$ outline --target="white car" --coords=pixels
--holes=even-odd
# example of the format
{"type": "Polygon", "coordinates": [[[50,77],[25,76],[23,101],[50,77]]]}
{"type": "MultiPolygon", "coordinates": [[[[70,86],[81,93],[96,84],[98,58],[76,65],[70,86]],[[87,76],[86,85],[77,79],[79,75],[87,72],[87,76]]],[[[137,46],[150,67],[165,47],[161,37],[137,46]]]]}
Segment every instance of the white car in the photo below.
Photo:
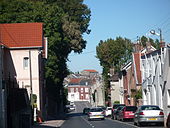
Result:
{"type": "Polygon", "coordinates": [[[106,116],[111,116],[112,112],[112,107],[107,107],[105,111],[105,116],[108,117],[106,116]]]}
{"type": "Polygon", "coordinates": [[[144,124],[155,123],[160,124],[158,125],[162,124],[163,126],[164,122],[164,115],[163,110],[160,109],[159,106],[153,105],[141,105],[143,106],[139,106],[137,111],[135,113],[134,124],[140,126],[144,124]]]}
{"type": "Polygon", "coordinates": [[[75,105],[70,105],[70,110],[75,110],[75,105]]]}
{"type": "Polygon", "coordinates": [[[104,110],[101,108],[91,108],[88,114],[88,119],[89,121],[93,119],[99,119],[104,120],[105,118],[104,114],[104,110]]]}

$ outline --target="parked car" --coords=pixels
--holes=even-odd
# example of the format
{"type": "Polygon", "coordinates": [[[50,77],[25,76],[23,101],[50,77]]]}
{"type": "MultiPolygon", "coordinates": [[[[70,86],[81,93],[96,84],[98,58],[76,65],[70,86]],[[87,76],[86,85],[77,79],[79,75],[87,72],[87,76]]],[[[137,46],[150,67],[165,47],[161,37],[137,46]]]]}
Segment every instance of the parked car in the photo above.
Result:
{"type": "Polygon", "coordinates": [[[113,104],[111,116],[112,119],[115,119],[115,115],[113,115],[117,112],[115,112],[119,106],[125,106],[125,104],[113,104]]]}
{"type": "Polygon", "coordinates": [[[163,125],[164,123],[164,115],[163,110],[160,109],[159,106],[153,105],[143,105],[139,107],[138,108],[136,112],[135,111],[134,123],[135,125],[139,125],[140,126],[144,124],[154,123],[161,124],[163,125]]]}
{"type": "Polygon", "coordinates": [[[122,109],[121,109],[118,116],[119,120],[125,121],[123,120],[127,119],[133,119],[134,117],[134,113],[136,112],[137,108],[136,106],[126,106],[122,109]]]}
{"type": "Polygon", "coordinates": [[[96,106],[100,108],[102,108],[105,112],[106,108],[105,106],[104,106],[96,106]]]}
{"type": "Polygon", "coordinates": [[[113,107],[107,107],[105,111],[105,116],[108,117],[106,116],[111,116],[112,108],[113,107]]]}
{"type": "Polygon", "coordinates": [[[88,114],[88,113],[90,110],[90,108],[84,108],[83,110],[83,114],[88,114]]]}
{"type": "Polygon", "coordinates": [[[104,120],[105,119],[104,114],[104,110],[102,108],[96,107],[98,108],[91,108],[88,114],[88,119],[89,121],[93,119],[99,119],[104,120]]]}
{"type": "Polygon", "coordinates": [[[166,124],[167,128],[170,128],[170,112],[167,118],[166,124]]]}
{"type": "Polygon", "coordinates": [[[70,110],[75,110],[75,105],[70,105],[70,110]]]}
{"type": "Polygon", "coordinates": [[[121,111],[125,106],[119,106],[114,112],[114,119],[117,120],[121,120],[119,118],[119,114],[121,111]]]}

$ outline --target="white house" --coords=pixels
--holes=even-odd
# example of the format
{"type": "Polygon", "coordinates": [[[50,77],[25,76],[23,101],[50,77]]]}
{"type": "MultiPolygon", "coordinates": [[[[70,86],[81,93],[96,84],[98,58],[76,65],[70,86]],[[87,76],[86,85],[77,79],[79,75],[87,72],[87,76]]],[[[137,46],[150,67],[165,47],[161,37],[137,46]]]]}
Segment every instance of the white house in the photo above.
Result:
{"type": "Polygon", "coordinates": [[[144,53],[141,57],[141,64],[142,80],[142,84],[143,100],[143,104],[146,105],[157,105],[161,108],[163,108],[162,92],[163,88],[162,81],[163,72],[162,67],[162,63],[164,59],[162,55],[163,53],[163,49],[159,50],[156,50],[146,54],[144,53]]]}
{"type": "Polygon", "coordinates": [[[164,60],[162,61],[163,67],[162,66],[163,71],[162,84],[162,92],[163,98],[162,96],[163,100],[163,107],[164,113],[165,123],[167,118],[167,117],[170,111],[170,45],[166,45],[168,46],[164,48],[164,55],[163,53],[164,57],[164,60]]]}
{"type": "Polygon", "coordinates": [[[4,79],[8,81],[9,80],[16,84],[7,88],[23,88],[27,89],[28,95],[35,94],[37,97],[37,109],[43,114],[45,113],[45,109],[46,97],[44,92],[45,88],[44,75],[44,66],[43,59],[47,57],[47,41],[45,37],[44,39],[43,32],[43,23],[16,23],[12,24],[0,24],[1,36],[0,41],[5,45],[7,50],[4,51],[4,59],[5,57],[4,64],[4,79]]]}

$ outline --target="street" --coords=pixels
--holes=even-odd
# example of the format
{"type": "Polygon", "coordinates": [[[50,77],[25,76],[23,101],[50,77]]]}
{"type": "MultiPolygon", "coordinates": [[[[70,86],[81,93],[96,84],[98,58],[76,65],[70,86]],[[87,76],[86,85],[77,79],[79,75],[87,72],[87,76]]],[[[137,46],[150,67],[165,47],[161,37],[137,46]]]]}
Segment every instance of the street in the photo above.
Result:
{"type": "MultiPolygon", "coordinates": [[[[98,120],[92,121],[88,121],[87,116],[82,113],[84,107],[90,107],[90,104],[87,102],[75,102],[76,108],[76,110],[68,114],[68,120],[64,121],[66,122],[60,127],[63,128],[126,128],[124,127],[129,128],[140,128],[137,126],[133,125],[133,122],[128,121],[124,122],[110,119],[111,118],[107,118],[104,120],[98,120]]],[[[146,128],[163,128],[163,126],[143,126],[146,128]]]]}

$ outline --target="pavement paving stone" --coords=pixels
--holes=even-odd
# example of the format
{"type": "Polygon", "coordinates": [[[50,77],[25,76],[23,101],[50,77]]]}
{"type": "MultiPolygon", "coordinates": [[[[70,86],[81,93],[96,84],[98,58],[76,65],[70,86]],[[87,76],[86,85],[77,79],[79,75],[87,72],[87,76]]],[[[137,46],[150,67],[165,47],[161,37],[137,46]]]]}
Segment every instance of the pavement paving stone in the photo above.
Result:
{"type": "Polygon", "coordinates": [[[61,126],[64,122],[64,120],[48,120],[50,121],[46,121],[42,123],[38,123],[32,126],[34,127],[31,128],[60,128],[61,126]]]}

